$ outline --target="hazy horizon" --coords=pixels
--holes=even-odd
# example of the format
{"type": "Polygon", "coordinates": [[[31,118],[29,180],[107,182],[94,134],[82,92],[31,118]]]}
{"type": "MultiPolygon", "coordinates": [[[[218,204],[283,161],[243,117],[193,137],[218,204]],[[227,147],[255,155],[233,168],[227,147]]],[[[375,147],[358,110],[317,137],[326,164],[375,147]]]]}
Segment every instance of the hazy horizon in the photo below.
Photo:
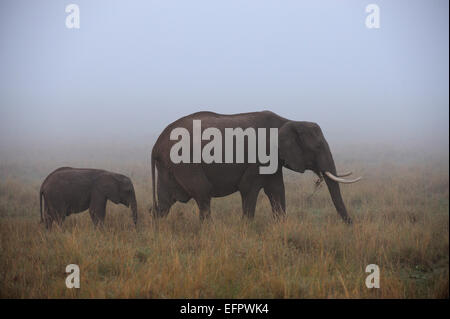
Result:
{"type": "Polygon", "coordinates": [[[265,110],[270,110],[290,119],[318,122],[331,145],[382,145],[439,149],[448,155],[449,129],[448,68],[448,1],[375,1],[380,8],[380,29],[366,29],[366,1],[343,2],[339,1],[304,2],[294,1],[130,1],[72,1],[80,7],[80,29],[67,29],[65,25],[67,3],[56,1],[29,2],[25,1],[1,1],[0,10],[0,147],[3,151],[31,146],[37,149],[66,144],[67,148],[85,145],[149,145],[165,126],[182,116],[204,110],[227,114],[265,110]]]}

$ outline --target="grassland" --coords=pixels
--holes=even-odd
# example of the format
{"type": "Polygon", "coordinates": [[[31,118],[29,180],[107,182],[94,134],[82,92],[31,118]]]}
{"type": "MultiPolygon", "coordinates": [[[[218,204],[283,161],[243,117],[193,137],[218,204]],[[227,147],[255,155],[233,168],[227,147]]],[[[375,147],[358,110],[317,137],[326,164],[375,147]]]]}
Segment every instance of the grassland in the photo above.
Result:
{"type": "Polygon", "coordinates": [[[239,194],[212,200],[212,221],[200,225],[196,207],[193,202],[175,205],[167,218],[156,224],[147,212],[151,202],[151,188],[147,149],[123,152],[116,148],[110,152],[98,149],[75,156],[76,150],[50,155],[43,151],[32,153],[3,153],[0,157],[0,298],[449,298],[449,189],[448,154],[431,156],[413,151],[362,149],[352,152],[336,151],[335,156],[338,167],[343,170],[350,169],[365,177],[359,184],[342,186],[343,196],[355,224],[348,226],[342,224],[323,185],[313,196],[315,176],[308,173],[302,175],[285,171],[288,218],[282,222],[272,221],[269,202],[262,191],[258,202],[255,220],[249,222],[241,219],[241,204],[239,194]],[[38,190],[44,177],[55,168],[62,165],[105,168],[129,175],[135,183],[140,214],[138,229],[133,228],[130,210],[108,203],[105,228],[94,229],[87,213],[69,216],[62,228],[55,227],[50,233],[39,222],[38,190]],[[65,285],[65,266],[72,263],[79,264],[81,272],[81,289],[68,289],[65,285]],[[380,265],[380,289],[368,289],[365,285],[365,267],[369,264],[380,265]]]}

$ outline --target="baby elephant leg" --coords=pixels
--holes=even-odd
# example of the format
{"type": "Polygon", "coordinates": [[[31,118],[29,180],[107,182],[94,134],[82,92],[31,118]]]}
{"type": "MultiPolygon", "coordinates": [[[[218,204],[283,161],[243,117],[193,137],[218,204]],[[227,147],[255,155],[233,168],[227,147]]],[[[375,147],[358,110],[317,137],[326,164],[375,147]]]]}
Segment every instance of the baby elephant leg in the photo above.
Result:
{"type": "Polygon", "coordinates": [[[91,197],[91,201],[90,203],[89,210],[90,216],[94,225],[94,226],[103,225],[105,217],[106,211],[106,202],[107,200],[104,195],[102,195],[96,192],[94,192],[91,197]]]}

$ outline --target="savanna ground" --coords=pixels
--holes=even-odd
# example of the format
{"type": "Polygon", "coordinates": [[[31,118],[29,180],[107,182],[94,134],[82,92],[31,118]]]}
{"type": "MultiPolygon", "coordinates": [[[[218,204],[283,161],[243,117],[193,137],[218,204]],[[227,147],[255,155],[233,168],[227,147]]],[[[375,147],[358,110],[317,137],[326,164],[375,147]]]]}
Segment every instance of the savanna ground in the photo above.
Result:
{"type": "Polygon", "coordinates": [[[335,151],[334,155],[339,171],[353,170],[356,175],[364,175],[364,180],[356,184],[341,187],[348,210],[354,221],[352,227],[343,224],[333,207],[325,184],[312,196],[316,176],[310,173],[301,174],[285,171],[288,218],[282,222],[272,221],[270,205],[264,193],[260,192],[255,219],[249,222],[241,219],[241,202],[238,194],[212,201],[212,221],[200,225],[197,209],[193,202],[175,205],[167,218],[155,224],[147,210],[151,203],[149,147],[145,149],[95,148],[81,152],[71,146],[57,153],[47,150],[3,152],[0,156],[0,297],[5,298],[449,298],[449,193],[448,150],[439,155],[416,151],[362,147],[335,151]],[[45,177],[58,166],[108,168],[130,176],[134,183],[138,199],[139,219],[137,231],[133,226],[130,212],[127,208],[108,203],[104,229],[95,230],[87,212],[70,216],[61,228],[56,227],[49,233],[39,222],[39,187],[45,177]],[[81,289],[68,289],[65,285],[67,264],[78,264],[80,268],[81,289]],[[380,289],[368,289],[365,285],[367,264],[377,264],[380,268],[380,289]]]}

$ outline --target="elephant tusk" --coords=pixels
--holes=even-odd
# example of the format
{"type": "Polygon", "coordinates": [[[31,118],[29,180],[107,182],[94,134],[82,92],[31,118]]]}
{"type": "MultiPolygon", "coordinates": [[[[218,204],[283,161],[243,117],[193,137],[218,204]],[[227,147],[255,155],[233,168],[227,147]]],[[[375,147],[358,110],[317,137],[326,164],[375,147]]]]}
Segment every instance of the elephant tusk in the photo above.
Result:
{"type": "Polygon", "coordinates": [[[350,171],[342,174],[338,174],[337,177],[346,177],[351,175],[353,173],[350,171]]]}
{"type": "Polygon", "coordinates": [[[331,172],[326,171],[325,174],[331,179],[337,182],[342,183],[348,184],[357,182],[363,178],[361,177],[359,177],[352,180],[349,180],[337,177],[330,173],[331,172]]]}

